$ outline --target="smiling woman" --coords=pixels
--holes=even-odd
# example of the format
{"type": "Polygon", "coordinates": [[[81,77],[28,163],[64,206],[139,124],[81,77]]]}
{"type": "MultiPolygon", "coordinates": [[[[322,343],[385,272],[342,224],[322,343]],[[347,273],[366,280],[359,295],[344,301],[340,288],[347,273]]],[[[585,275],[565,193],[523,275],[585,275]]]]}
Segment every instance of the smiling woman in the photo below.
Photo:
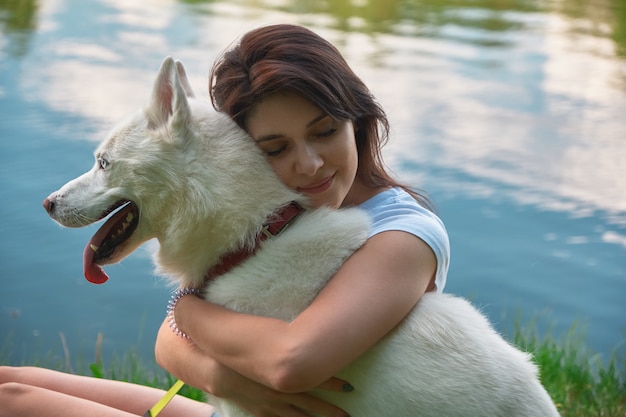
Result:
{"type": "Polygon", "coordinates": [[[246,119],[246,129],[268,157],[269,163],[287,186],[308,196],[314,206],[326,205],[337,209],[340,205],[354,205],[359,202],[359,196],[355,196],[353,201],[348,191],[352,188],[357,173],[358,159],[353,123],[351,120],[335,120],[309,101],[295,93],[275,93],[253,107],[246,119]]]}
{"type": "MultiPolygon", "coordinates": [[[[425,207],[429,205],[428,198],[408,187],[400,184],[387,173],[382,158],[382,148],[388,140],[389,124],[386,114],[362,80],[355,74],[335,46],[324,40],[318,41],[315,35],[303,28],[292,27],[290,34],[282,33],[280,24],[260,29],[243,37],[237,48],[226,52],[216,61],[210,79],[210,94],[215,107],[227,114],[258,141],[281,138],[283,148],[291,147],[290,155],[304,154],[305,158],[294,160],[310,160],[314,165],[316,158],[306,158],[312,147],[303,145],[312,143],[321,146],[326,143],[335,145],[342,154],[336,159],[347,158],[354,166],[341,173],[337,180],[345,187],[355,181],[352,194],[332,203],[336,208],[339,204],[354,205],[375,194],[377,189],[392,186],[403,188],[425,207]],[[293,104],[306,113],[306,118],[301,112],[292,110],[293,104]],[[323,124],[324,120],[333,124],[332,128],[323,124]],[[285,126],[284,120],[294,121],[285,126]],[[354,169],[357,177],[350,178],[354,169]],[[356,144],[356,155],[351,154],[356,144]],[[324,142],[325,134],[330,140],[324,142]]],[[[316,166],[300,167],[293,164],[293,158],[278,159],[269,154],[271,163],[284,181],[293,173],[286,169],[314,170],[316,175],[320,175],[316,166]]],[[[291,178],[289,185],[294,188],[321,185],[332,178],[332,172],[322,172],[327,176],[316,178],[302,185],[302,178],[291,178]]]]}

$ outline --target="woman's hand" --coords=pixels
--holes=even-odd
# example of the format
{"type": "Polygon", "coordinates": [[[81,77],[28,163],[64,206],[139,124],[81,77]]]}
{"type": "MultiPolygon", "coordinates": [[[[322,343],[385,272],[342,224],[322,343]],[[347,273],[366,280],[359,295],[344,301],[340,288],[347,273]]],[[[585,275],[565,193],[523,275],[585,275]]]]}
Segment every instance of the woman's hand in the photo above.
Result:
{"type": "MultiPolygon", "coordinates": [[[[155,354],[158,364],[167,370],[173,375],[190,385],[210,393],[217,397],[229,400],[256,417],[274,416],[279,417],[297,417],[310,416],[314,413],[323,417],[346,417],[347,413],[335,406],[309,393],[284,393],[274,390],[248,378],[219,363],[204,353],[192,342],[174,334],[165,320],[158,332],[155,354]]],[[[348,395],[352,388],[348,383],[336,378],[329,378],[316,389],[343,392],[348,395]]]]}
{"type": "MultiPolygon", "coordinates": [[[[272,389],[249,379],[222,365],[215,376],[220,380],[220,388],[214,390],[213,395],[231,401],[255,417],[306,417],[317,415],[327,417],[347,417],[347,413],[339,408],[309,393],[283,393],[272,389]]],[[[344,381],[336,378],[331,378],[319,386],[318,389],[349,393],[353,388],[344,381]]]]}

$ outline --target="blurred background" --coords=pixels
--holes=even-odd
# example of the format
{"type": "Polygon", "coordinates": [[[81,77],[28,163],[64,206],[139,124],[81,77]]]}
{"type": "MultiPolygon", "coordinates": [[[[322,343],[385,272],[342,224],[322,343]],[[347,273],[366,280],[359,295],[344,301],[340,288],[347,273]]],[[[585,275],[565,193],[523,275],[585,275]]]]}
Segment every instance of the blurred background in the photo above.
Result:
{"type": "Polygon", "coordinates": [[[97,227],[65,230],[48,218],[40,203],[51,192],[93,166],[92,152],[115,122],[147,101],[156,72],[165,55],[183,60],[197,94],[207,97],[207,75],[215,57],[248,30],[271,23],[303,23],[335,44],[385,107],[392,125],[392,137],[385,151],[386,161],[398,177],[429,193],[448,229],[452,247],[452,261],[446,291],[470,298],[506,336],[516,323],[558,336],[576,325],[590,347],[603,356],[624,347],[626,321],[626,1],[622,0],[335,0],[331,1],[277,0],[182,1],[167,0],[0,0],[0,187],[4,199],[0,207],[0,357],[6,363],[28,363],[52,356],[92,362],[96,345],[105,357],[132,351],[151,361],[156,330],[163,318],[170,289],[153,271],[150,257],[155,245],[152,241],[117,266],[107,268],[111,280],[98,287],[82,278],[82,249],[97,227]]]}

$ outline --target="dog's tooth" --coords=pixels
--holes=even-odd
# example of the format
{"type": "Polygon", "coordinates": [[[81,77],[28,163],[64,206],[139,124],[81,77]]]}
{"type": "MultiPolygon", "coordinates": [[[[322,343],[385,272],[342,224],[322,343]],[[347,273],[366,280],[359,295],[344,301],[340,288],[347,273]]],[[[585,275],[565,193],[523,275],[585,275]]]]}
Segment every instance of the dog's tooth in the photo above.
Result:
{"type": "Polygon", "coordinates": [[[90,244],[90,248],[95,252],[97,252],[99,248],[99,247],[93,244],[90,244]]]}

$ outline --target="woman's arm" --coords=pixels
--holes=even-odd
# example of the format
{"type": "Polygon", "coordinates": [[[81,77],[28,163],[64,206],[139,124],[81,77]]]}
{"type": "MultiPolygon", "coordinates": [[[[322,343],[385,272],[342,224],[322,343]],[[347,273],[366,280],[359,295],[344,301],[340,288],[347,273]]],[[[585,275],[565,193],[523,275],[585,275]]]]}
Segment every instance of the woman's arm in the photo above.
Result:
{"type": "MultiPolygon", "coordinates": [[[[260,416],[264,415],[283,416],[303,416],[310,412],[326,417],[344,417],[348,414],[339,408],[312,395],[305,393],[292,394],[279,392],[249,379],[226,367],[202,352],[190,341],[173,334],[166,319],[159,330],[155,352],[157,362],[175,376],[190,385],[211,393],[217,397],[226,398],[237,403],[239,407],[248,411],[251,415],[260,416]]],[[[331,378],[320,385],[318,389],[346,392],[346,382],[335,378],[331,378]]]]}
{"type": "Polygon", "coordinates": [[[349,258],[309,307],[290,323],[275,319],[258,317],[234,312],[194,297],[183,297],[177,304],[175,315],[178,327],[190,336],[203,351],[224,365],[262,384],[284,392],[302,392],[311,390],[334,375],[370,348],[401,321],[426,291],[431,289],[436,269],[436,258],[429,246],[414,235],[398,231],[387,231],[371,237],[355,254],[349,258]]]}
{"type": "Polygon", "coordinates": [[[223,384],[215,382],[220,380],[220,373],[222,370],[222,365],[203,352],[191,341],[178,336],[171,330],[167,318],[163,322],[158,332],[155,347],[155,358],[158,364],[177,378],[183,381],[187,384],[218,396],[223,396],[222,391],[223,384]]]}

